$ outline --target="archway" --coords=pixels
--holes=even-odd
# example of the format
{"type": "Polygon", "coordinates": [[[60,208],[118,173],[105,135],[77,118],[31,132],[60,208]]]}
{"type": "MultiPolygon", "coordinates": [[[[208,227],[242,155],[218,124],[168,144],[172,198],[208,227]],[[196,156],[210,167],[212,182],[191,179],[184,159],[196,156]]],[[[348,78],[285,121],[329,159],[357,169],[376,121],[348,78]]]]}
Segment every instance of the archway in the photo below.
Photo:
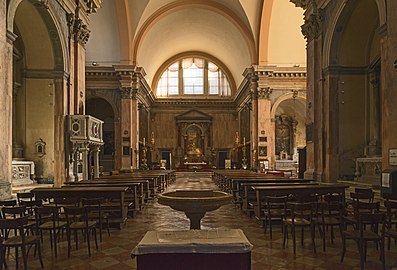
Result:
{"type": "MultiPolygon", "coordinates": [[[[62,181],[61,177],[64,173],[63,166],[64,157],[63,150],[63,136],[56,136],[56,134],[63,134],[63,121],[57,121],[58,116],[63,112],[63,104],[56,102],[62,92],[63,83],[57,83],[64,79],[64,55],[61,44],[61,38],[48,9],[41,4],[25,0],[17,4],[13,18],[13,29],[16,36],[14,44],[13,71],[13,114],[12,118],[13,124],[12,134],[13,156],[14,163],[13,170],[18,170],[18,166],[25,161],[33,162],[35,166],[30,165],[30,173],[35,175],[36,180],[53,183],[55,179],[62,181]],[[35,29],[34,34],[30,29],[35,29]]],[[[13,173],[13,186],[27,183],[15,181],[18,175],[13,173]]]]}
{"type": "Polygon", "coordinates": [[[337,85],[329,89],[330,97],[338,101],[334,113],[329,119],[338,130],[334,132],[330,132],[331,136],[337,136],[338,145],[332,147],[337,147],[339,173],[338,177],[344,179],[365,178],[365,180],[377,180],[381,170],[380,166],[382,153],[381,144],[380,125],[381,121],[380,106],[381,89],[380,80],[380,38],[377,30],[379,26],[379,17],[378,6],[375,0],[362,0],[360,1],[350,1],[345,7],[338,19],[332,38],[329,56],[330,72],[336,79],[337,85]]]}
{"type": "Polygon", "coordinates": [[[298,160],[297,153],[297,149],[306,146],[306,132],[305,127],[306,103],[306,99],[296,94],[292,94],[282,98],[277,102],[274,105],[272,112],[275,125],[275,142],[276,168],[282,164],[278,161],[292,160],[295,164],[298,160]]]}
{"type": "Polygon", "coordinates": [[[102,166],[101,171],[111,172],[114,168],[115,141],[115,114],[111,105],[109,102],[102,98],[96,97],[87,100],[86,105],[86,114],[93,116],[104,121],[103,128],[103,136],[104,144],[101,148],[100,155],[100,166],[102,166]]]}

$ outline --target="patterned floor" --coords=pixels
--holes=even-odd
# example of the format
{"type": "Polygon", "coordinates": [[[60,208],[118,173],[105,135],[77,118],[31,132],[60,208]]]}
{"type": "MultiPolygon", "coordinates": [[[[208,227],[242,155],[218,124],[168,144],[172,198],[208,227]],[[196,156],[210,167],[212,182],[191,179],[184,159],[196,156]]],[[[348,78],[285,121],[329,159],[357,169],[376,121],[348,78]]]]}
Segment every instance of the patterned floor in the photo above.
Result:
{"type": "MultiPolygon", "coordinates": [[[[273,241],[269,239],[268,235],[265,236],[261,227],[255,220],[244,215],[241,211],[231,204],[222,207],[216,211],[208,213],[202,220],[202,228],[206,229],[223,227],[228,228],[241,228],[254,247],[252,253],[252,270],[276,269],[359,269],[359,257],[356,246],[353,242],[349,242],[344,263],[340,263],[341,245],[338,233],[334,245],[327,241],[327,249],[325,253],[321,250],[321,241],[318,235],[316,241],[318,246],[316,255],[313,252],[308,233],[303,246],[297,245],[297,255],[294,259],[291,240],[285,250],[282,245],[282,233],[277,227],[273,233],[273,241]]],[[[109,238],[105,233],[103,242],[99,244],[99,249],[93,251],[92,256],[88,257],[86,246],[82,244],[78,251],[73,250],[71,257],[67,259],[67,249],[66,240],[62,239],[59,244],[60,250],[57,258],[53,258],[47,235],[43,250],[45,269],[82,269],[86,270],[95,269],[112,269],[116,270],[131,269],[136,269],[136,261],[130,257],[130,253],[148,230],[188,230],[189,222],[183,213],[175,211],[166,206],[161,205],[156,202],[152,202],[148,205],[134,218],[129,219],[126,227],[121,230],[113,229],[109,238]]],[[[206,175],[193,176],[185,174],[178,176],[177,180],[169,189],[194,188],[214,188],[213,184],[206,175]]],[[[381,269],[381,265],[378,260],[379,255],[374,245],[369,244],[367,261],[365,269],[381,269]]],[[[397,269],[397,246],[392,244],[391,251],[386,251],[386,259],[387,269],[397,269]]],[[[40,269],[39,261],[30,255],[27,269],[40,269]]],[[[15,256],[11,253],[7,261],[11,270],[15,268],[15,256]]],[[[162,270],[160,261],[158,270],[162,270]]]]}

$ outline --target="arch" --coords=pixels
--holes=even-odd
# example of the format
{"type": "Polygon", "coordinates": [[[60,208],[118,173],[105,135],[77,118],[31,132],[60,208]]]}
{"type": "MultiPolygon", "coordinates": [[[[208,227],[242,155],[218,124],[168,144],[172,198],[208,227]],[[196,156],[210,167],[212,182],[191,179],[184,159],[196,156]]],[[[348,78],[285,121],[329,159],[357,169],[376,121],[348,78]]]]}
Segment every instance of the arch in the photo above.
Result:
{"type": "Polygon", "coordinates": [[[264,2],[261,14],[262,14],[261,19],[260,25],[259,42],[258,53],[259,61],[259,65],[267,65],[268,63],[268,51],[269,39],[270,27],[271,17],[273,6],[273,1],[275,0],[270,0],[264,2]]]}
{"type": "Polygon", "coordinates": [[[119,135],[118,133],[116,121],[117,117],[116,112],[113,107],[111,103],[105,98],[100,97],[96,95],[87,99],[86,104],[86,113],[95,117],[103,121],[103,141],[104,143],[99,154],[100,156],[100,164],[104,171],[110,171],[114,169],[115,156],[116,150],[116,139],[119,135]]]}
{"type": "MultiPolygon", "coordinates": [[[[114,100],[105,94],[104,94],[99,91],[91,90],[95,92],[95,94],[91,93],[92,92],[88,90],[90,89],[87,89],[86,94],[86,102],[88,102],[93,99],[97,98],[105,100],[111,107],[112,108],[115,119],[115,120],[119,118],[120,117],[119,106],[117,105],[116,104],[114,100]]],[[[88,107],[87,104],[86,107],[88,107]]]]}
{"type": "Polygon", "coordinates": [[[118,21],[118,25],[120,45],[120,64],[131,64],[133,61],[132,51],[133,52],[132,46],[131,29],[130,24],[131,26],[130,14],[128,6],[128,0],[121,0],[117,1],[114,1],[115,9],[118,21]]]}
{"type": "MultiPolygon", "coordinates": [[[[357,1],[345,1],[337,3],[337,7],[334,7],[334,11],[333,15],[328,23],[327,31],[324,36],[323,53],[323,60],[322,58],[323,68],[332,66],[331,60],[333,48],[336,48],[333,45],[335,41],[335,35],[337,32],[337,27],[338,23],[343,22],[341,21],[347,20],[349,14],[357,3],[357,1]]],[[[386,24],[386,7],[385,0],[374,0],[378,8],[379,22],[379,26],[381,27],[386,24]]]]}
{"type": "Polygon", "coordinates": [[[213,62],[219,67],[220,67],[225,74],[229,82],[232,93],[235,93],[236,89],[236,83],[230,71],[226,65],[221,61],[217,58],[207,53],[198,51],[187,51],[189,52],[184,52],[176,55],[170,58],[159,67],[154,76],[152,82],[152,89],[157,89],[157,85],[159,80],[163,73],[170,65],[179,60],[186,57],[199,57],[204,58],[213,62]]]}
{"type": "MultiPolygon", "coordinates": [[[[276,99],[272,106],[270,115],[271,119],[275,119],[277,109],[282,102],[290,99],[294,99],[294,92],[290,92],[292,93],[287,93],[282,95],[276,99]]],[[[298,94],[295,99],[299,99],[306,103],[306,93],[298,92],[298,94]]]]}
{"type": "Polygon", "coordinates": [[[256,64],[257,60],[257,52],[254,37],[252,32],[246,25],[232,10],[225,6],[216,2],[209,0],[184,0],[180,1],[175,1],[164,6],[160,8],[149,17],[142,25],[139,30],[134,39],[133,46],[133,64],[137,64],[138,51],[141,43],[145,35],[154,24],[162,18],[170,14],[179,10],[195,6],[215,12],[223,16],[235,25],[238,30],[240,31],[246,42],[250,53],[251,59],[252,64],[256,64]]]}
{"type": "MultiPolygon", "coordinates": [[[[55,10],[53,1],[50,1],[47,6],[42,3],[36,1],[30,0],[10,0],[8,5],[7,16],[7,29],[10,33],[14,33],[14,24],[15,18],[18,8],[23,1],[29,1],[36,9],[44,22],[48,32],[52,45],[55,62],[54,66],[54,70],[60,71],[64,71],[65,73],[69,73],[70,65],[70,61],[68,53],[68,43],[67,38],[63,33],[67,31],[62,31],[62,25],[59,20],[61,17],[57,15],[55,10]]],[[[64,74],[60,75],[64,77],[64,74]]]]}

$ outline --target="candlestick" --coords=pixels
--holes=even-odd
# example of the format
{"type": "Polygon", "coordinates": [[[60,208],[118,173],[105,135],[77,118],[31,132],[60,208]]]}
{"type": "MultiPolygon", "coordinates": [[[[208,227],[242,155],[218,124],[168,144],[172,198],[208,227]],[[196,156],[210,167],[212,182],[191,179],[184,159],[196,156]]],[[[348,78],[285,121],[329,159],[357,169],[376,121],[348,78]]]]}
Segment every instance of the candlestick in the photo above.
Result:
{"type": "Polygon", "coordinates": [[[155,142],[154,133],[153,131],[151,134],[151,144],[153,144],[154,146],[155,142]]]}

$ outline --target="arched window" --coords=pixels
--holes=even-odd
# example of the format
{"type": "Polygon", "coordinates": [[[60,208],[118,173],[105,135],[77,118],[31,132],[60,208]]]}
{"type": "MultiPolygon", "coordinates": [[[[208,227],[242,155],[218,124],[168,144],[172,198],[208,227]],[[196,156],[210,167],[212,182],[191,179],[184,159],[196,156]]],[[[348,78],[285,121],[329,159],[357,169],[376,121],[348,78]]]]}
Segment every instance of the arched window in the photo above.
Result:
{"type": "Polygon", "coordinates": [[[159,80],[157,85],[156,96],[159,97],[164,97],[180,95],[201,95],[224,96],[231,96],[231,90],[229,82],[224,72],[214,63],[206,59],[195,57],[188,57],[179,60],[166,68],[159,80]]]}

